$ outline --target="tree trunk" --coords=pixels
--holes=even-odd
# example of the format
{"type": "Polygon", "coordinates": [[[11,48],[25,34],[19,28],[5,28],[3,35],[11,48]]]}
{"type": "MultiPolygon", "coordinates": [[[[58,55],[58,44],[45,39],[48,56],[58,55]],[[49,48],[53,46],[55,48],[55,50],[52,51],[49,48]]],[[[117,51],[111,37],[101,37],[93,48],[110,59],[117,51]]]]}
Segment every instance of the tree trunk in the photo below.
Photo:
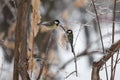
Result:
{"type": "Polygon", "coordinates": [[[19,0],[17,14],[17,22],[15,32],[15,43],[14,58],[14,67],[13,80],[19,80],[19,72],[22,78],[22,80],[30,80],[29,76],[27,72],[27,64],[26,66],[27,62],[27,33],[29,18],[29,14],[31,2],[31,0],[19,0]]]}

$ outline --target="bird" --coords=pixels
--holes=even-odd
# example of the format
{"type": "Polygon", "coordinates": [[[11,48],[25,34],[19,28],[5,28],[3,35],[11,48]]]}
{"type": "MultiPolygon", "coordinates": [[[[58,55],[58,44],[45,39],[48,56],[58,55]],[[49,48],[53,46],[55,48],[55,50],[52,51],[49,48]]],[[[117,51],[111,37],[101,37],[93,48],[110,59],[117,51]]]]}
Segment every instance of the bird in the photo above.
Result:
{"type": "Polygon", "coordinates": [[[70,43],[72,50],[73,53],[73,31],[69,29],[66,31],[66,41],[70,43]]]}
{"type": "Polygon", "coordinates": [[[76,76],[78,76],[77,71],[77,66],[76,57],[73,45],[73,31],[70,29],[69,28],[66,32],[66,38],[67,42],[69,42],[71,46],[71,50],[74,56],[75,67],[76,71],[74,72],[76,72],[76,76]]]}
{"type": "Polygon", "coordinates": [[[60,22],[60,21],[56,19],[56,20],[47,21],[40,23],[38,23],[39,28],[40,26],[40,31],[45,32],[49,31],[54,30],[59,26],[60,22]]]}
{"type": "MultiPolygon", "coordinates": [[[[47,45],[48,45],[49,41],[49,39],[53,38],[52,39],[56,36],[54,36],[56,31],[55,30],[57,27],[58,25],[59,27],[60,21],[56,19],[54,20],[45,21],[39,22],[37,24],[38,32],[36,38],[37,39],[35,39],[38,44],[37,44],[40,48],[40,52],[43,53],[45,53],[47,45]],[[43,44],[45,45],[40,45],[43,44]]],[[[31,50],[30,48],[29,50],[31,50]]]]}

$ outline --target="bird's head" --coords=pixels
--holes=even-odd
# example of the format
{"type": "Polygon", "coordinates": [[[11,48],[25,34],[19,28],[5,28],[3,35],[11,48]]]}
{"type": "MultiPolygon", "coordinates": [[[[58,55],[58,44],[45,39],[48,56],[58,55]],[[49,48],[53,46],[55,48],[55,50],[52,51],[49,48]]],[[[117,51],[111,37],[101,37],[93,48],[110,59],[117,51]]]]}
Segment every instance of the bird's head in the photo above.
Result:
{"type": "Polygon", "coordinates": [[[56,24],[58,26],[60,23],[60,21],[58,20],[54,20],[54,24],[56,24]]]}
{"type": "Polygon", "coordinates": [[[65,32],[68,34],[73,34],[72,30],[69,29],[65,32]]]}

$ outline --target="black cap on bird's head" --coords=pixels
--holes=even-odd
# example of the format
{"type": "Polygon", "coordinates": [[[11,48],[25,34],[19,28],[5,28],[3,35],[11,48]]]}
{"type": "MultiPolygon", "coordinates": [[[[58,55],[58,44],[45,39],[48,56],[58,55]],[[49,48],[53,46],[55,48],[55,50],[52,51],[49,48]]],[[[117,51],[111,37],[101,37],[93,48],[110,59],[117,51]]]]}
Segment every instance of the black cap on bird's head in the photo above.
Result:
{"type": "Polygon", "coordinates": [[[59,20],[54,20],[54,22],[57,26],[61,23],[60,22],[59,20]]]}
{"type": "Polygon", "coordinates": [[[69,29],[65,32],[68,34],[72,34],[73,33],[72,30],[69,29]]]}

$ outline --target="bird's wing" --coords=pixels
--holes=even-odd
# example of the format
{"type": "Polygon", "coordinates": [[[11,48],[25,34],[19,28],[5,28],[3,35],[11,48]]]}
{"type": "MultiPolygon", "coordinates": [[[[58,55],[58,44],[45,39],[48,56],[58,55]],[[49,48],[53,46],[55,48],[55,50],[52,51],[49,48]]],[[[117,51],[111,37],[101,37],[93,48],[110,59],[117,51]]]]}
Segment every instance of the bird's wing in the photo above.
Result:
{"type": "Polygon", "coordinates": [[[51,22],[42,22],[41,25],[50,26],[52,25],[51,22]]]}

